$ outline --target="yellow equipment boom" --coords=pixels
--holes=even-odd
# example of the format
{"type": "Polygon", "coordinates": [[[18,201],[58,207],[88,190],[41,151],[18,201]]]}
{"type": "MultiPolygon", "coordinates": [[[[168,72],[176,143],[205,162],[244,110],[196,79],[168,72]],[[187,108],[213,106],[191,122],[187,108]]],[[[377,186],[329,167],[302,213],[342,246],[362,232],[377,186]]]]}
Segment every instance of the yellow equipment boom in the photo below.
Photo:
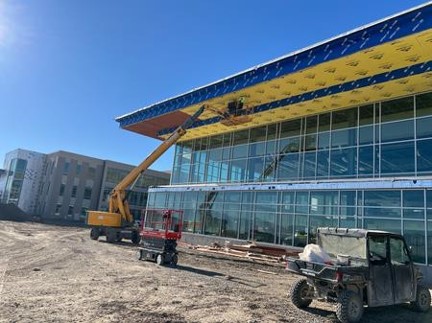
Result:
{"type": "Polygon", "coordinates": [[[126,188],[135,183],[143,172],[144,172],[161,156],[184,135],[192,124],[204,111],[204,106],[203,106],[190,117],[180,126],[138,166],[136,167],[119,182],[110,193],[109,200],[109,208],[108,212],[98,211],[89,211],[87,217],[87,224],[93,227],[90,234],[92,239],[97,240],[99,236],[106,235],[108,242],[112,242],[119,241],[123,238],[130,239],[135,243],[139,243],[139,235],[137,229],[133,224],[133,217],[130,211],[126,196],[126,188]]]}

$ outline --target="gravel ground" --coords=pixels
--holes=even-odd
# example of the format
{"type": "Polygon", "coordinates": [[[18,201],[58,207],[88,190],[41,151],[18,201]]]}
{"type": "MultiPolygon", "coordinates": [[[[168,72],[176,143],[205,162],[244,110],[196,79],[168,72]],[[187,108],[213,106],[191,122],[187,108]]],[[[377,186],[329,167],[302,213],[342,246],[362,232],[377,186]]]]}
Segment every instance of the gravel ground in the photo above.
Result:
{"type": "MultiPolygon", "coordinates": [[[[333,305],[321,302],[313,302],[307,310],[298,310],[287,299],[287,292],[297,277],[284,271],[282,265],[265,265],[224,255],[212,254],[180,247],[179,264],[177,268],[157,266],[155,263],[135,260],[136,247],[126,243],[113,245],[100,241],[91,241],[87,229],[56,226],[34,223],[20,223],[0,221],[0,322],[297,322],[337,322],[333,305]]],[[[432,322],[432,311],[426,314],[414,313],[404,305],[382,308],[366,309],[362,322],[378,323],[393,322],[432,322]]]]}

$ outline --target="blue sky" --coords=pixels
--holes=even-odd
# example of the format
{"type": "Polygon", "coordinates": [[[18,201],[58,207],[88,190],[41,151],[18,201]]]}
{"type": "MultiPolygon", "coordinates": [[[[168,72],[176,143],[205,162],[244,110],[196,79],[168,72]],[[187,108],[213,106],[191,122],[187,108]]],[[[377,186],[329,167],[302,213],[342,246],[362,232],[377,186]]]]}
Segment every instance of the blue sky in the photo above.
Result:
{"type": "MultiPolygon", "coordinates": [[[[401,0],[383,1],[372,0],[350,1],[343,0],[309,1],[267,0],[220,0],[216,1],[196,0],[126,0],[73,0],[0,0],[0,168],[6,152],[19,148],[49,153],[61,150],[133,164],[141,162],[160,142],[119,128],[114,118],[156,102],[182,93],[361,26],[426,2],[401,0]]],[[[160,170],[171,170],[173,153],[171,149],[151,167],[160,170]]]]}

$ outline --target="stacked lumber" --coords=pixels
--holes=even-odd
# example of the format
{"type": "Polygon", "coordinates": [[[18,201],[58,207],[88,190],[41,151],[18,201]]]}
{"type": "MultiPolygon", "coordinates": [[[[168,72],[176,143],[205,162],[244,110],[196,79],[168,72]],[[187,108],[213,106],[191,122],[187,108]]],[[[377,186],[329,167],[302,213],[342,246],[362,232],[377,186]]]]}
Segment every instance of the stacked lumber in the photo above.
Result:
{"type": "Polygon", "coordinates": [[[255,242],[242,245],[238,245],[227,242],[224,247],[217,243],[213,243],[210,245],[185,245],[183,242],[183,246],[195,250],[208,253],[213,253],[246,259],[257,262],[279,264],[284,264],[287,256],[297,256],[301,251],[281,246],[272,246],[260,244],[255,242]]]}

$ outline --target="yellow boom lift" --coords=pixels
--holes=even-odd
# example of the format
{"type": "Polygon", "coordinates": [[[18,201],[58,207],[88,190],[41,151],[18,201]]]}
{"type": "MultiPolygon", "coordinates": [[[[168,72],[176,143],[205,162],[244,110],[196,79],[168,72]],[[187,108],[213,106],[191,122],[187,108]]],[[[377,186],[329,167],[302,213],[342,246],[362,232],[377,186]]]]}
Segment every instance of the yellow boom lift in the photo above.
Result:
{"type": "Polygon", "coordinates": [[[108,212],[100,211],[89,211],[87,217],[87,224],[92,227],[90,234],[91,239],[96,240],[101,236],[105,235],[108,242],[118,242],[124,239],[130,239],[133,243],[138,244],[140,240],[139,229],[137,225],[135,225],[134,220],[129,208],[126,189],[135,185],[141,174],[147,170],[158,158],[179,140],[182,136],[186,134],[187,130],[192,124],[204,111],[204,106],[203,106],[190,117],[180,126],[159,146],[139,165],[136,167],[118,183],[110,193],[109,200],[109,208],[108,212]]]}

